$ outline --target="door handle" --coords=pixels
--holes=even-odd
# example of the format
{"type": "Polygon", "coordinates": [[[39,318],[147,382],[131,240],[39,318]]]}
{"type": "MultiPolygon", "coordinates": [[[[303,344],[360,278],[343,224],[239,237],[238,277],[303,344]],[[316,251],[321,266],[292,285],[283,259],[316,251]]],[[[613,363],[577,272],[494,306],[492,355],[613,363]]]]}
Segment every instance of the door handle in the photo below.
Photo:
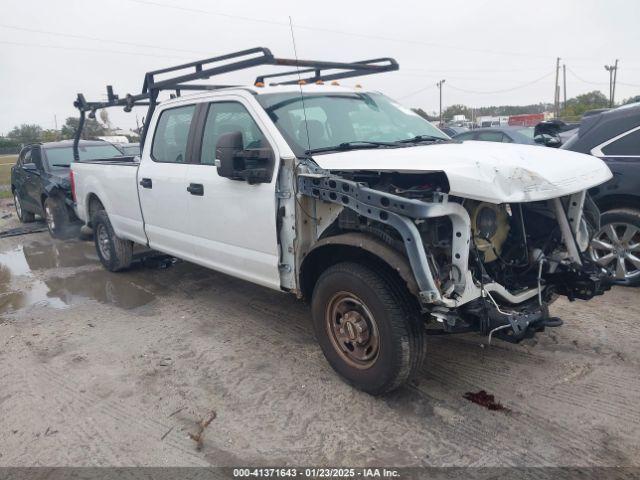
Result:
{"type": "Polygon", "coordinates": [[[140,182],[138,183],[144,188],[152,189],[152,179],[148,178],[142,178],[140,182]]]}
{"type": "Polygon", "coordinates": [[[202,184],[190,183],[190,184],[187,188],[187,190],[190,194],[198,196],[203,196],[204,194],[204,188],[202,184]]]}

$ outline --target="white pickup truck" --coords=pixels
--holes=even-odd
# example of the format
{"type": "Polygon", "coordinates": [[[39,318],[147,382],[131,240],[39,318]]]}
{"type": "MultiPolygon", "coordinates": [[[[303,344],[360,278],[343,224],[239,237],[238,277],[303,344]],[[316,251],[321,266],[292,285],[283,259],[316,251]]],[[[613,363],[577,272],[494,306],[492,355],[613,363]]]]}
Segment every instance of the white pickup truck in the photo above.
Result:
{"type": "Polygon", "coordinates": [[[418,115],[377,92],[319,82],[296,85],[230,87],[179,97],[159,103],[149,118],[140,161],[96,161],[71,164],[77,215],[94,230],[96,248],[102,264],[111,271],[125,270],[132,261],[132,248],[137,244],[310,301],[316,335],[329,364],[350,383],[372,394],[382,394],[400,386],[419,368],[425,354],[425,338],[429,333],[476,332],[514,342],[562,322],[548,314],[548,305],[559,295],[586,300],[608,289],[606,274],[584,254],[599,214],[585,191],[612,177],[604,163],[595,157],[542,147],[484,142],[455,142],[418,115]]]}

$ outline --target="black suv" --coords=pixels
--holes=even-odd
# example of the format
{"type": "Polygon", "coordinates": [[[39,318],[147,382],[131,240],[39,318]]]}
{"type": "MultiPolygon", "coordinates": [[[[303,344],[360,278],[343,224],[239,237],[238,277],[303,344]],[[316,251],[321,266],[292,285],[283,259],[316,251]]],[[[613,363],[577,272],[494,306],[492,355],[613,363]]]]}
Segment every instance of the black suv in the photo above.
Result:
{"type": "MultiPolygon", "coordinates": [[[[69,238],[79,231],[79,223],[74,213],[69,174],[69,166],[73,159],[72,141],[31,144],[24,147],[19,154],[18,161],[11,169],[11,188],[18,217],[21,222],[32,222],[36,214],[42,216],[46,221],[50,234],[55,238],[69,238]]],[[[79,145],[80,161],[122,156],[121,152],[112,144],[102,141],[81,141],[79,145]]]]}
{"type": "Polygon", "coordinates": [[[614,175],[611,180],[588,191],[602,212],[601,221],[601,228],[594,236],[590,249],[593,259],[613,273],[617,283],[628,285],[640,285],[640,103],[634,103],[614,109],[595,113],[584,117],[576,134],[567,141],[561,148],[597,156],[606,162],[614,175]]]}

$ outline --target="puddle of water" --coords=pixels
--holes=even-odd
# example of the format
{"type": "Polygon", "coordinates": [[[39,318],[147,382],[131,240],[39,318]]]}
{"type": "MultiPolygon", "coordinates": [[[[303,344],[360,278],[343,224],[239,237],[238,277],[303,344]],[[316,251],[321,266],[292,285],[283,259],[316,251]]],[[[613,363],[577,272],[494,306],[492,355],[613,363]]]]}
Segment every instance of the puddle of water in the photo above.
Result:
{"type": "Polygon", "coordinates": [[[155,299],[156,285],[135,279],[128,273],[117,274],[102,270],[79,271],[64,277],[37,277],[33,272],[61,268],[82,266],[96,264],[98,260],[92,245],[78,242],[55,243],[33,243],[0,253],[0,313],[15,312],[35,305],[61,309],[84,302],[88,299],[116,306],[125,309],[131,309],[143,306],[155,299]]]}
{"type": "Polygon", "coordinates": [[[57,242],[53,243],[35,242],[24,245],[23,249],[24,257],[30,270],[42,270],[54,268],[78,267],[93,264],[99,261],[95,248],[92,242],[57,242]]]}

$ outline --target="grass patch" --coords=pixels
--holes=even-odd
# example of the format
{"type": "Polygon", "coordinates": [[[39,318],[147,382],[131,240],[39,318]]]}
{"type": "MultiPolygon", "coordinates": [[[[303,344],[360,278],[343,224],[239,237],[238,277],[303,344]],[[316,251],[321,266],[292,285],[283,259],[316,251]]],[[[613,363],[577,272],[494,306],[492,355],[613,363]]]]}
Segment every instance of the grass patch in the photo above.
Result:
{"type": "Polygon", "coordinates": [[[11,196],[10,186],[11,170],[11,166],[14,165],[17,159],[17,155],[4,155],[0,157],[0,198],[10,198],[11,196]]]}

